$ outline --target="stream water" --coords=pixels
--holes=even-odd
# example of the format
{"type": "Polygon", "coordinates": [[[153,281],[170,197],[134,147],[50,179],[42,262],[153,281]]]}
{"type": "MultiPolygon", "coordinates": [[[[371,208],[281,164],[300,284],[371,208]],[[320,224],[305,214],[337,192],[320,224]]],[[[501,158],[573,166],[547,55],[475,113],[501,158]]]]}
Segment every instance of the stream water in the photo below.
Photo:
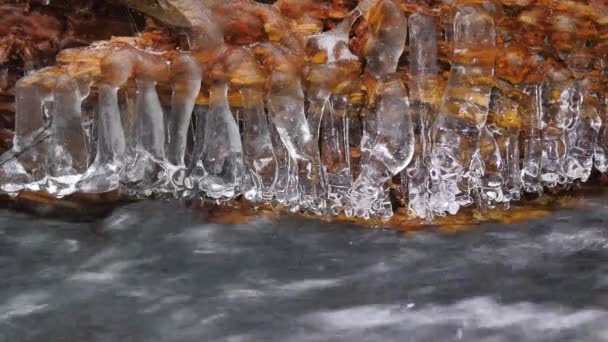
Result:
{"type": "Polygon", "coordinates": [[[582,208],[558,210],[551,216],[521,224],[487,224],[473,231],[445,234],[432,231],[405,235],[389,229],[371,229],[290,218],[273,221],[264,218],[247,224],[210,224],[204,210],[191,210],[177,203],[141,202],[117,209],[109,216],[94,222],[74,223],[42,219],[7,210],[0,210],[0,341],[424,341],[608,341],[608,195],[591,198],[582,208]]]}

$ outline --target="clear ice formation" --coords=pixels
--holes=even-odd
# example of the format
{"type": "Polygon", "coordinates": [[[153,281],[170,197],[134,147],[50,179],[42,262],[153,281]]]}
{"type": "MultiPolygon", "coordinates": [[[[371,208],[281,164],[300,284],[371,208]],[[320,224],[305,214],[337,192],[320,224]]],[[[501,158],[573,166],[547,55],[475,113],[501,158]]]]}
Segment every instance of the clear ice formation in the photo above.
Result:
{"type": "Polygon", "coordinates": [[[201,161],[204,174],[198,185],[199,189],[205,193],[208,197],[220,201],[231,199],[239,193],[243,171],[243,150],[240,138],[239,129],[230,109],[227,97],[228,83],[221,83],[210,88],[209,111],[205,120],[204,142],[201,161]]]}
{"type": "MultiPolygon", "coordinates": [[[[483,163],[480,159],[480,136],[484,130],[488,114],[494,73],[494,56],[496,36],[493,17],[482,7],[474,5],[458,6],[454,19],[454,57],[442,103],[432,127],[433,147],[431,162],[431,177],[432,187],[436,189],[430,196],[430,208],[437,215],[454,214],[462,207],[473,203],[473,196],[476,192],[479,197],[490,198],[497,196],[493,193],[498,186],[491,185],[492,189],[484,189],[478,177],[485,173],[483,163]],[[471,56],[484,56],[479,58],[471,58],[471,56]]],[[[493,138],[485,133],[484,141],[494,147],[493,138]]]]}
{"type": "MultiPolygon", "coordinates": [[[[307,120],[314,140],[321,145],[319,164],[322,164],[322,186],[327,198],[326,206],[329,214],[338,215],[343,209],[347,208],[348,194],[352,186],[352,179],[349,154],[348,125],[348,85],[336,83],[348,81],[349,67],[356,66],[354,70],[358,70],[359,63],[358,57],[351,53],[348,46],[349,33],[354,22],[360,17],[361,13],[359,9],[355,9],[333,29],[308,38],[308,48],[315,53],[311,58],[315,62],[311,64],[307,79],[310,84],[307,94],[309,104],[307,114],[307,120]]],[[[351,210],[346,210],[346,215],[352,215],[351,210]]]]}
{"type": "Polygon", "coordinates": [[[431,17],[427,15],[417,13],[410,16],[408,20],[409,28],[409,68],[410,75],[409,84],[410,106],[416,138],[415,153],[411,163],[406,170],[401,173],[402,184],[403,188],[402,192],[407,195],[408,210],[416,217],[431,219],[433,214],[429,207],[430,185],[430,177],[429,172],[431,153],[431,141],[430,128],[437,111],[438,97],[435,90],[438,85],[438,66],[436,32],[435,23],[431,17]]]}
{"type": "Polygon", "coordinates": [[[576,115],[574,99],[575,90],[569,78],[568,70],[551,69],[548,74],[543,86],[542,95],[543,100],[542,105],[541,126],[542,134],[542,151],[540,177],[543,184],[549,187],[554,187],[558,185],[562,185],[566,183],[567,177],[563,168],[566,151],[566,133],[569,128],[573,127],[576,120],[576,115]]]}
{"type": "Polygon", "coordinates": [[[90,193],[100,193],[112,191],[119,188],[120,174],[124,165],[125,149],[126,143],[119,110],[118,101],[118,87],[105,83],[98,85],[98,95],[99,103],[98,107],[97,124],[98,131],[97,136],[97,152],[93,163],[78,182],[77,187],[80,191],[90,193]]]}
{"type": "Polygon", "coordinates": [[[66,75],[62,75],[57,78],[53,90],[53,111],[47,155],[47,172],[42,187],[45,191],[55,194],[59,198],[77,191],[76,183],[88,167],[88,155],[84,128],[82,124],[81,109],[81,103],[88,95],[88,84],[83,86],[75,79],[66,75]]]}
{"type": "Polygon", "coordinates": [[[608,138],[606,100],[600,85],[605,66],[591,57],[583,43],[576,49],[562,52],[566,67],[549,60],[542,78],[514,84],[495,76],[497,36],[494,20],[499,9],[476,2],[457,6],[453,16],[443,17],[446,32],[436,32],[436,19],[429,13],[415,13],[406,18],[396,0],[364,0],[331,30],[307,36],[302,42],[276,30],[285,26],[268,7],[252,7],[260,17],[269,39],[246,46],[235,47],[224,42],[222,29],[205,4],[189,31],[192,53],[177,50],[160,54],[122,42],[63,51],[58,66],[42,69],[22,78],[16,85],[16,121],[13,148],[0,157],[0,192],[15,195],[21,191],[45,191],[60,197],[76,192],[93,193],[116,191],[135,197],[172,195],[178,198],[201,196],[221,203],[241,196],[255,206],[280,204],[293,212],[389,219],[393,213],[392,189],[411,216],[427,220],[457,212],[461,207],[475,204],[481,210],[508,205],[526,193],[542,193],[544,187],[564,186],[588,179],[593,169],[608,173],[608,138]],[[450,70],[445,90],[439,67],[439,45],[453,46],[450,70]],[[364,39],[351,45],[357,22],[364,22],[364,39]],[[398,70],[399,60],[407,60],[408,68],[398,70]]]}
{"type": "Polygon", "coordinates": [[[350,205],[355,216],[364,218],[379,217],[386,219],[392,216],[392,206],[387,205],[388,181],[407,166],[414,154],[414,135],[407,90],[396,73],[398,61],[404,49],[407,35],[407,19],[400,10],[398,5],[392,1],[380,1],[375,10],[380,13],[372,17],[369,12],[361,11],[368,20],[382,20],[382,29],[376,32],[376,36],[371,36],[366,51],[366,73],[376,85],[369,96],[364,122],[364,129],[361,145],[362,155],[359,176],[355,179],[350,195],[350,205]]]}
{"type": "MultiPolygon", "coordinates": [[[[492,207],[498,203],[504,203],[507,205],[511,201],[520,199],[522,189],[519,140],[521,129],[518,117],[520,110],[520,106],[519,101],[510,97],[516,97],[518,100],[522,95],[519,91],[506,84],[502,84],[505,89],[494,88],[490,104],[490,109],[488,117],[487,127],[493,134],[496,145],[491,141],[487,141],[486,149],[485,151],[483,142],[480,146],[482,153],[482,160],[485,160],[483,154],[491,154],[486,157],[495,162],[489,164],[496,169],[492,172],[486,171],[484,178],[490,181],[494,177],[494,187],[502,184],[502,189],[496,189],[495,198],[487,202],[487,207],[492,207]],[[499,154],[494,158],[490,158],[496,147],[499,154]]],[[[486,187],[493,187],[487,183],[486,187]]]]}
{"type": "Polygon", "coordinates": [[[263,95],[261,91],[254,89],[246,88],[241,90],[241,94],[243,101],[243,156],[245,168],[245,172],[243,176],[243,184],[242,188],[243,196],[248,200],[255,203],[260,203],[267,202],[273,199],[277,177],[278,164],[271,138],[270,128],[264,106],[263,95]]]}
{"type": "MultiPolygon", "coordinates": [[[[32,78],[26,76],[17,82],[15,89],[16,111],[15,134],[13,140],[13,146],[11,150],[0,156],[0,191],[16,195],[19,191],[26,190],[39,191],[39,182],[46,176],[46,153],[48,133],[44,115],[44,103],[51,98],[51,92],[36,83],[32,78]]],[[[44,69],[38,72],[44,74],[44,69]]]]}
{"type": "Polygon", "coordinates": [[[520,87],[522,92],[526,95],[522,116],[525,129],[522,133],[524,144],[524,153],[521,174],[521,182],[524,191],[530,193],[542,193],[542,184],[540,179],[541,159],[542,155],[541,122],[541,104],[542,92],[540,84],[527,84],[520,87]]]}
{"type": "Polygon", "coordinates": [[[574,74],[576,81],[573,99],[573,109],[575,113],[575,121],[571,127],[566,131],[566,142],[567,150],[564,163],[564,171],[569,181],[580,180],[584,182],[588,179],[593,169],[594,155],[598,148],[598,136],[602,121],[600,114],[600,98],[596,91],[599,81],[597,77],[592,75],[586,76],[592,67],[593,60],[582,53],[578,56],[576,52],[569,57],[569,69],[574,74]]]}
{"type": "MultiPolygon", "coordinates": [[[[347,207],[348,197],[348,193],[352,186],[352,178],[349,145],[349,119],[348,112],[349,108],[348,99],[344,96],[332,96],[326,105],[323,115],[321,126],[322,130],[321,145],[321,155],[327,190],[328,211],[332,215],[337,215],[347,207]]],[[[346,215],[353,214],[346,208],[346,215]]]]}
{"type": "Polygon", "coordinates": [[[200,91],[202,78],[202,72],[201,67],[197,60],[189,54],[185,53],[180,53],[172,59],[170,68],[172,93],[171,100],[171,106],[168,118],[166,118],[167,127],[166,144],[167,148],[168,168],[169,176],[170,180],[165,183],[166,192],[173,192],[176,196],[180,197],[180,192],[185,190],[185,186],[184,181],[187,174],[186,165],[186,154],[188,139],[188,133],[197,97],[200,91]]]}
{"type": "Polygon", "coordinates": [[[280,191],[285,192],[284,201],[293,197],[293,181],[297,182],[298,188],[298,208],[317,214],[325,214],[325,191],[323,181],[318,140],[318,133],[313,132],[312,126],[316,126],[316,123],[310,124],[305,115],[305,97],[301,79],[298,75],[296,68],[289,60],[282,49],[272,44],[264,44],[257,47],[257,53],[261,58],[270,57],[276,63],[280,63],[281,68],[270,68],[270,85],[266,100],[269,118],[291,160],[287,162],[283,160],[278,162],[284,166],[280,167],[279,181],[280,191]],[[297,169],[297,181],[292,178],[293,167],[297,169]]]}

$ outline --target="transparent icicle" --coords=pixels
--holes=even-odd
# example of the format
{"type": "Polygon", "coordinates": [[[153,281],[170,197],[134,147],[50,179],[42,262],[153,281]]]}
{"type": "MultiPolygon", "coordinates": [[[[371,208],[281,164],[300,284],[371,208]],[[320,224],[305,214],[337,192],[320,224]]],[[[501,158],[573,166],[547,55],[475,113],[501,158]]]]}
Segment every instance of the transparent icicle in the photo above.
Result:
{"type": "Polygon", "coordinates": [[[567,138],[568,149],[564,163],[564,169],[569,180],[579,180],[586,182],[591,174],[593,166],[593,157],[596,150],[598,134],[601,124],[601,120],[598,109],[599,105],[596,95],[587,94],[582,99],[580,106],[580,115],[573,128],[567,131],[567,138]]]}
{"type": "Polygon", "coordinates": [[[194,146],[193,146],[191,159],[185,174],[184,182],[184,188],[192,192],[192,196],[200,188],[199,185],[205,175],[205,171],[203,163],[203,156],[205,145],[205,129],[209,111],[209,107],[204,105],[195,105],[193,110],[195,130],[194,137],[194,146]]]}
{"type": "Polygon", "coordinates": [[[500,84],[506,90],[494,88],[491,100],[487,126],[493,134],[503,163],[504,164],[502,178],[502,200],[496,201],[507,203],[512,200],[516,200],[520,199],[521,187],[521,173],[520,160],[519,139],[521,123],[520,112],[520,107],[519,102],[508,96],[516,96],[518,100],[527,99],[526,95],[516,90],[505,84],[500,84]]]}
{"type": "Polygon", "coordinates": [[[327,193],[327,204],[330,214],[337,215],[347,206],[347,196],[352,184],[352,177],[350,169],[347,132],[348,126],[348,116],[346,115],[348,107],[347,95],[352,89],[360,68],[358,58],[348,49],[349,33],[353,24],[361,14],[360,9],[355,9],[333,29],[310,37],[307,42],[307,50],[313,53],[307,79],[309,83],[308,92],[308,105],[307,118],[314,140],[321,144],[321,159],[323,166],[322,172],[324,189],[327,193]],[[353,70],[357,71],[357,75],[353,75],[353,70]]]}
{"type": "Polygon", "coordinates": [[[172,93],[171,102],[171,107],[167,122],[168,139],[167,146],[167,159],[169,163],[170,182],[166,184],[168,191],[178,191],[184,188],[185,166],[185,156],[188,138],[188,130],[196,100],[201,87],[202,73],[201,68],[197,60],[189,54],[183,53],[176,56],[171,62],[172,93]]]}
{"type": "Polygon", "coordinates": [[[270,121],[270,134],[277,162],[277,177],[274,188],[275,198],[279,203],[289,208],[293,212],[297,212],[299,209],[298,171],[296,161],[289,154],[288,150],[284,145],[274,124],[270,121]]]}
{"type": "Polygon", "coordinates": [[[81,107],[82,124],[85,131],[85,137],[87,152],[89,157],[88,164],[91,166],[95,159],[97,154],[97,150],[98,128],[97,123],[98,103],[97,99],[93,96],[89,96],[83,100],[81,107]]]}
{"type": "Polygon", "coordinates": [[[543,83],[541,124],[542,134],[542,151],[540,177],[543,184],[548,187],[554,187],[560,184],[566,184],[567,177],[563,168],[564,159],[566,152],[566,130],[574,126],[576,119],[575,103],[574,96],[576,91],[574,83],[569,78],[569,73],[565,70],[552,68],[543,83]]]}
{"type": "Polygon", "coordinates": [[[362,151],[361,168],[350,195],[351,204],[355,216],[367,218],[378,215],[384,218],[392,216],[392,209],[387,213],[386,196],[388,187],[384,185],[395,175],[405,168],[412,158],[414,147],[414,136],[406,89],[399,78],[382,80],[378,86],[376,95],[378,100],[373,117],[365,118],[366,124],[372,122],[373,126],[368,125],[364,131],[364,139],[362,139],[362,151]],[[379,208],[380,212],[375,211],[374,208],[379,208]]]}
{"type": "Polygon", "coordinates": [[[416,139],[416,145],[413,159],[407,169],[401,172],[402,182],[406,187],[401,191],[407,194],[408,210],[417,217],[431,219],[433,214],[428,205],[430,187],[429,178],[429,170],[431,153],[430,132],[430,127],[436,115],[438,100],[438,89],[437,38],[437,34],[433,18],[427,15],[417,13],[409,16],[409,66],[410,78],[408,83],[410,94],[410,106],[416,139]]]}
{"type": "Polygon", "coordinates": [[[266,113],[264,107],[263,95],[260,90],[248,88],[241,89],[241,94],[243,101],[243,136],[242,140],[245,171],[243,178],[243,185],[242,192],[245,198],[255,203],[264,202],[269,202],[274,197],[274,189],[277,178],[277,172],[278,166],[270,134],[270,130],[266,113]]]}
{"type": "Polygon", "coordinates": [[[543,188],[540,179],[540,173],[542,153],[541,123],[542,105],[542,88],[540,84],[525,84],[518,87],[526,96],[523,105],[522,113],[523,117],[523,131],[524,153],[521,174],[521,182],[524,192],[542,194],[543,188]]]}
{"type": "Polygon", "coordinates": [[[243,150],[240,137],[239,129],[230,110],[227,97],[228,83],[222,82],[210,88],[210,103],[208,116],[205,121],[205,133],[202,157],[202,164],[205,174],[199,184],[199,190],[203,191],[208,197],[218,200],[226,200],[231,199],[238,195],[243,173],[243,150]]]}
{"type": "Polygon", "coordinates": [[[564,170],[570,181],[576,180],[587,181],[593,168],[593,159],[598,143],[598,135],[601,125],[601,118],[600,113],[601,103],[597,91],[600,87],[599,77],[591,73],[593,58],[582,49],[572,53],[568,60],[569,67],[576,79],[576,93],[573,97],[574,103],[573,109],[576,114],[576,120],[572,127],[568,128],[566,137],[567,149],[564,165],[564,170]]]}
{"type": "Polygon", "coordinates": [[[20,79],[15,86],[15,104],[16,108],[15,121],[15,132],[12,149],[0,156],[0,192],[14,194],[25,189],[35,191],[39,190],[39,182],[45,177],[48,139],[49,132],[45,131],[46,127],[44,112],[44,102],[50,99],[51,92],[34,82],[35,75],[20,79]]]}
{"type": "Polygon", "coordinates": [[[266,69],[269,75],[269,87],[266,98],[268,117],[271,124],[271,137],[279,167],[278,178],[275,187],[277,201],[286,205],[294,212],[301,208],[316,214],[323,214],[325,210],[325,198],[318,141],[313,141],[313,135],[305,115],[305,101],[300,74],[289,52],[274,43],[264,43],[254,46],[253,51],[256,57],[266,69]],[[287,157],[283,152],[283,147],[287,153],[287,157]],[[298,175],[295,180],[293,176],[294,173],[298,175]],[[292,188],[297,185],[297,192],[292,188]],[[295,200],[294,196],[298,198],[296,205],[295,200]]]}
{"type": "Polygon", "coordinates": [[[361,142],[362,155],[360,169],[350,194],[350,208],[355,216],[367,218],[374,216],[386,219],[392,216],[392,206],[387,201],[388,181],[408,165],[414,152],[414,136],[407,91],[396,73],[398,62],[404,50],[407,36],[407,19],[394,1],[364,2],[360,6],[362,12],[371,25],[382,25],[382,30],[368,37],[368,47],[365,52],[366,63],[365,75],[372,80],[368,92],[369,102],[365,112],[363,134],[361,142]]]}
{"type": "Polygon", "coordinates": [[[163,112],[156,89],[156,81],[146,77],[137,77],[136,81],[138,90],[136,104],[136,118],[135,127],[137,139],[133,152],[124,169],[124,184],[128,192],[138,195],[148,196],[167,181],[167,166],[165,150],[165,132],[163,112]]]}
{"type": "Polygon", "coordinates": [[[304,95],[299,80],[293,80],[292,84],[287,88],[276,93],[271,90],[268,94],[267,100],[270,120],[272,120],[280,137],[290,156],[297,162],[299,178],[298,178],[300,202],[301,208],[316,214],[323,214],[325,210],[324,190],[321,170],[318,140],[316,141],[304,114],[304,95]]]}
{"type": "Polygon", "coordinates": [[[100,193],[115,190],[119,187],[120,174],[124,165],[125,149],[126,143],[118,103],[118,88],[114,86],[104,83],[99,83],[97,87],[99,106],[98,104],[97,125],[97,153],[94,161],[77,185],[79,190],[88,193],[100,193]]]}
{"type": "Polygon", "coordinates": [[[598,138],[597,143],[594,154],[594,165],[596,169],[602,173],[608,172],[608,115],[607,110],[608,102],[608,98],[602,97],[599,104],[599,112],[601,120],[601,126],[598,134],[598,138]]]}
{"type": "MultiPolygon", "coordinates": [[[[594,154],[594,165],[596,169],[602,173],[608,172],[608,113],[607,109],[608,103],[608,97],[600,93],[598,106],[601,123],[600,129],[598,135],[597,143],[594,154]]],[[[598,64],[601,79],[604,79],[608,73],[607,60],[606,56],[598,60],[598,64]]]]}
{"type": "Polygon", "coordinates": [[[469,167],[479,149],[479,139],[480,133],[486,122],[488,112],[494,73],[495,47],[496,36],[493,18],[482,6],[468,5],[458,7],[454,19],[454,62],[451,68],[441,107],[432,129],[433,143],[431,166],[431,179],[433,183],[433,192],[430,197],[431,209],[438,215],[443,215],[447,212],[454,213],[462,206],[471,205],[470,187],[477,183],[468,181],[469,167]]]}
{"type": "Polygon", "coordinates": [[[347,207],[348,197],[348,193],[352,185],[352,177],[350,165],[349,148],[349,134],[348,99],[344,96],[335,95],[331,97],[329,102],[325,108],[322,121],[321,154],[327,186],[328,208],[330,214],[335,215],[339,214],[343,209],[347,207]]]}
{"type": "Polygon", "coordinates": [[[53,114],[47,158],[47,176],[44,186],[44,190],[58,197],[62,197],[77,191],[76,184],[82,175],[87,170],[89,157],[87,152],[85,132],[82,125],[81,110],[82,100],[88,96],[90,83],[81,84],[75,79],[67,75],[63,75],[58,77],[53,90],[53,114]]]}
{"type": "Polygon", "coordinates": [[[505,196],[503,190],[505,165],[498,145],[494,136],[487,126],[483,126],[481,130],[479,138],[479,147],[471,163],[469,181],[476,182],[475,186],[471,187],[473,194],[477,199],[478,207],[483,210],[495,208],[497,203],[505,202],[505,196]]]}
{"type": "MultiPolygon", "coordinates": [[[[326,200],[327,191],[326,186],[326,181],[324,177],[324,165],[321,164],[321,152],[319,148],[313,155],[315,162],[318,156],[319,169],[318,176],[319,181],[310,182],[305,179],[310,177],[300,169],[301,177],[305,177],[299,182],[301,189],[301,205],[303,209],[310,210],[317,214],[324,214],[328,204],[326,200]],[[323,197],[314,202],[312,197],[315,193],[323,197]]],[[[308,107],[306,113],[306,117],[311,135],[311,140],[318,147],[320,142],[321,122],[325,114],[329,112],[329,102],[330,94],[328,90],[322,88],[308,95],[308,107]]]]}

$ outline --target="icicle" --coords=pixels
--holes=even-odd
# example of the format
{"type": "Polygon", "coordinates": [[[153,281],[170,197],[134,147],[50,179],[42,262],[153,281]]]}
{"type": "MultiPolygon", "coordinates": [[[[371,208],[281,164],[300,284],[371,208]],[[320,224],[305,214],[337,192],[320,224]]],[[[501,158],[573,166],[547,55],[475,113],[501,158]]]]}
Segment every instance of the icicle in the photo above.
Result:
{"type": "Polygon", "coordinates": [[[156,89],[156,81],[145,77],[138,77],[136,80],[138,91],[136,103],[136,129],[137,141],[133,153],[129,158],[125,169],[125,184],[127,191],[132,191],[137,194],[149,195],[167,180],[167,167],[164,143],[165,139],[165,130],[162,109],[156,89]]]}
{"type": "Polygon", "coordinates": [[[378,132],[373,136],[364,133],[362,141],[362,156],[360,173],[355,181],[350,195],[351,205],[356,216],[366,218],[380,214],[385,218],[390,217],[393,211],[386,213],[386,195],[388,187],[383,185],[389,182],[390,178],[405,168],[412,158],[414,147],[414,136],[406,89],[399,78],[380,80],[376,94],[378,101],[374,118],[365,118],[366,122],[374,122],[375,129],[368,127],[366,131],[378,132]],[[381,213],[374,212],[374,208],[383,208],[381,213]]]}
{"type": "Polygon", "coordinates": [[[201,160],[205,175],[199,183],[199,189],[204,192],[208,197],[219,200],[225,200],[230,199],[238,195],[243,173],[243,151],[238,127],[230,110],[227,97],[228,84],[223,82],[213,86],[210,90],[210,104],[208,116],[205,121],[205,131],[203,151],[201,160]]]}
{"type": "Polygon", "coordinates": [[[300,203],[301,208],[321,215],[325,210],[325,197],[322,178],[318,142],[314,140],[314,136],[304,115],[304,97],[300,83],[296,80],[289,94],[275,94],[269,91],[268,98],[268,105],[270,118],[274,123],[281,138],[290,155],[298,164],[300,203]]]}
{"type": "Polygon", "coordinates": [[[348,192],[352,186],[352,177],[350,165],[349,150],[349,136],[348,99],[344,96],[332,96],[323,115],[322,126],[321,149],[321,153],[327,185],[328,207],[330,214],[335,215],[339,214],[342,209],[347,207],[348,192]]]}
{"type": "Polygon", "coordinates": [[[494,73],[495,49],[495,32],[493,18],[480,6],[459,6],[454,19],[454,55],[447,86],[439,113],[433,125],[432,134],[434,140],[431,165],[431,178],[434,183],[430,201],[432,209],[437,215],[442,215],[446,212],[454,213],[459,207],[471,204],[470,189],[471,182],[466,179],[474,155],[478,152],[480,131],[486,123],[494,73]],[[443,185],[436,182],[449,183],[443,185]],[[457,203],[451,203],[455,199],[457,203]]]}
{"type": "Polygon", "coordinates": [[[549,73],[543,84],[542,101],[542,113],[541,117],[542,129],[542,152],[540,176],[544,186],[554,187],[560,184],[566,184],[567,178],[563,166],[564,159],[566,152],[566,130],[574,125],[576,121],[576,112],[574,109],[574,100],[575,90],[573,82],[568,79],[570,75],[566,71],[553,68],[549,73]]]}
{"type": "Polygon", "coordinates": [[[319,132],[322,131],[321,146],[321,157],[323,164],[324,187],[326,187],[328,204],[331,214],[336,215],[345,207],[347,194],[350,189],[352,182],[348,153],[348,137],[346,136],[348,127],[347,104],[346,94],[353,90],[356,79],[359,75],[360,65],[357,57],[351,53],[348,47],[349,33],[353,24],[362,13],[356,8],[333,29],[313,36],[308,39],[307,46],[308,51],[312,52],[307,79],[309,83],[308,96],[309,103],[307,118],[313,137],[313,141],[319,141],[319,132]]]}
{"type": "Polygon", "coordinates": [[[269,126],[264,107],[264,103],[261,90],[245,88],[240,91],[243,99],[243,155],[245,167],[245,173],[243,177],[243,187],[242,191],[245,198],[253,202],[268,202],[274,197],[274,188],[277,178],[277,172],[278,166],[271,139],[269,126]]]}
{"type": "Polygon", "coordinates": [[[350,195],[350,206],[349,210],[353,210],[355,216],[362,217],[380,216],[385,219],[392,215],[392,206],[387,205],[388,181],[408,165],[412,157],[414,149],[414,134],[406,89],[396,73],[398,61],[404,49],[407,36],[407,20],[396,3],[390,0],[374,3],[372,8],[364,8],[362,11],[370,27],[383,26],[381,31],[371,33],[365,51],[366,62],[365,75],[370,79],[368,83],[368,104],[364,119],[364,129],[361,144],[362,155],[360,172],[354,183],[350,195]]]}
{"type": "Polygon", "coordinates": [[[23,78],[16,83],[15,90],[16,94],[15,99],[16,110],[15,119],[15,132],[12,149],[0,156],[0,191],[13,194],[25,189],[35,191],[39,190],[39,181],[45,177],[46,170],[47,144],[48,133],[46,129],[44,114],[44,102],[50,98],[51,92],[36,83],[39,75],[45,71],[41,69],[39,73],[23,78]]]}
{"type": "Polygon", "coordinates": [[[412,114],[415,136],[417,136],[414,157],[408,168],[401,172],[402,183],[406,186],[402,191],[408,194],[408,208],[416,217],[431,219],[433,214],[429,209],[429,170],[431,154],[430,133],[430,127],[436,115],[439,102],[438,75],[436,29],[432,17],[422,14],[414,14],[409,17],[409,65],[410,77],[408,86],[410,91],[410,107],[412,114]]]}
{"type": "Polygon", "coordinates": [[[478,192],[478,205],[482,210],[495,208],[496,203],[506,202],[505,195],[503,191],[504,183],[504,173],[506,166],[501,155],[499,147],[492,133],[485,125],[481,130],[479,140],[479,147],[476,154],[479,157],[480,167],[472,167],[475,162],[475,157],[470,168],[470,179],[476,179],[478,183],[472,189],[478,192]]]}
{"type": "MultiPolygon", "coordinates": [[[[321,215],[325,210],[325,194],[322,179],[318,141],[313,141],[313,136],[305,116],[304,107],[304,95],[298,71],[287,55],[285,51],[269,42],[255,47],[254,52],[259,59],[263,59],[265,63],[260,63],[267,68],[270,74],[270,88],[267,95],[267,103],[268,115],[290,156],[294,160],[298,163],[297,167],[299,176],[298,182],[300,194],[300,204],[302,208],[321,215]]],[[[280,166],[279,182],[285,179],[282,173],[284,169],[280,166]]],[[[283,161],[278,162],[284,165],[283,161]]]]}
{"type": "Polygon", "coordinates": [[[58,76],[53,92],[54,109],[47,157],[47,175],[44,190],[59,197],[63,197],[76,191],[76,184],[87,168],[89,158],[86,147],[86,141],[84,129],[81,120],[81,102],[88,94],[89,83],[84,87],[75,79],[67,75],[58,76]]]}
{"type": "Polygon", "coordinates": [[[163,191],[170,192],[174,192],[174,196],[180,196],[179,192],[183,190],[185,186],[184,182],[186,174],[185,163],[185,156],[188,137],[188,131],[196,99],[201,88],[202,72],[197,60],[189,54],[185,53],[181,53],[173,58],[171,64],[172,93],[171,102],[171,107],[168,117],[166,117],[167,125],[167,156],[170,182],[166,182],[163,191]]]}
{"type": "Polygon", "coordinates": [[[540,180],[540,172],[542,153],[541,122],[542,104],[542,89],[540,84],[531,84],[527,85],[523,84],[519,88],[527,96],[524,103],[523,116],[524,158],[521,173],[521,179],[523,190],[529,193],[542,193],[543,189],[540,180]]]}
{"type": "Polygon", "coordinates": [[[601,125],[598,136],[598,139],[594,154],[594,165],[596,169],[602,173],[608,172],[608,115],[607,111],[608,105],[608,98],[604,97],[600,99],[599,108],[599,112],[601,120],[601,125]]]}
{"type": "Polygon", "coordinates": [[[119,109],[117,92],[118,88],[106,83],[101,83],[97,85],[99,103],[98,107],[97,124],[98,131],[97,138],[97,153],[94,161],[80,181],[78,183],[78,187],[82,192],[96,193],[112,191],[117,189],[119,185],[120,173],[124,164],[124,157],[126,142],[119,109]]]}
{"type": "Polygon", "coordinates": [[[96,157],[97,153],[96,149],[98,136],[98,130],[96,117],[98,112],[98,100],[96,96],[88,96],[82,103],[82,124],[85,131],[85,137],[87,152],[89,156],[88,164],[92,165],[96,157]]]}
{"type": "Polygon", "coordinates": [[[184,187],[190,191],[194,191],[194,189],[200,189],[199,185],[206,172],[205,171],[203,163],[203,156],[205,145],[205,135],[206,119],[208,118],[209,108],[208,106],[199,105],[195,105],[193,111],[194,113],[195,123],[194,144],[190,163],[185,173],[185,177],[183,181],[184,187]]]}
{"type": "Polygon", "coordinates": [[[181,53],[172,60],[171,66],[172,88],[171,109],[169,117],[169,141],[167,155],[168,160],[174,167],[183,168],[185,165],[185,156],[187,141],[188,129],[191,119],[192,112],[195,105],[195,101],[201,87],[201,81],[202,77],[201,70],[197,60],[189,54],[181,53]]]}
{"type": "Polygon", "coordinates": [[[270,134],[277,162],[277,179],[274,187],[276,201],[289,208],[293,212],[297,212],[299,209],[299,199],[298,182],[297,163],[289,154],[288,150],[284,145],[274,124],[270,121],[270,134]]]}
{"type": "Polygon", "coordinates": [[[569,67],[577,80],[575,89],[576,93],[573,97],[574,104],[573,109],[576,114],[576,121],[573,126],[567,130],[566,143],[567,141],[567,150],[564,162],[564,170],[570,181],[576,180],[587,181],[592,171],[594,154],[597,148],[598,140],[598,135],[601,124],[600,107],[600,99],[596,91],[600,87],[598,74],[591,73],[593,58],[582,49],[571,54],[568,61],[569,67]]]}
{"type": "Polygon", "coordinates": [[[502,200],[496,201],[507,203],[512,200],[519,200],[521,191],[521,176],[519,142],[520,129],[521,123],[519,102],[527,98],[526,95],[505,84],[500,84],[500,88],[505,88],[505,90],[495,88],[493,92],[490,104],[490,109],[488,117],[488,127],[493,134],[504,166],[502,176],[502,200]]]}

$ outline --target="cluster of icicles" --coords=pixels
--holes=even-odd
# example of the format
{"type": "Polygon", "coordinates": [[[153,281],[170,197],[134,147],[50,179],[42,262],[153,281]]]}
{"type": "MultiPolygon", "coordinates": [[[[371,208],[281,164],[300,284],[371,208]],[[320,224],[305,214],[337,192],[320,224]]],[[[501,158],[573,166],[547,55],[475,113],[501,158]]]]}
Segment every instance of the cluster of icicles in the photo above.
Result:
{"type": "MultiPolygon", "coordinates": [[[[96,47],[91,53],[105,52],[99,78],[78,77],[79,73],[44,69],[20,79],[16,87],[16,126],[13,149],[1,157],[0,190],[11,195],[24,191],[45,191],[60,197],[76,192],[97,193],[119,190],[131,196],[167,195],[182,198],[200,196],[223,202],[241,196],[255,204],[278,203],[293,210],[317,214],[388,218],[394,213],[389,195],[391,179],[401,177],[399,191],[404,194],[411,214],[423,218],[456,213],[461,207],[473,204],[486,209],[518,199],[523,192],[540,193],[544,187],[588,179],[593,166],[603,172],[608,169],[608,145],[600,123],[600,97],[588,85],[595,81],[585,76],[573,79],[556,71],[542,83],[512,86],[528,103],[517,102],[493,86],[496,33],[492,17],[479,5],[458,6],[454,19],[454,56],[444,96],[438,96],[437,34],[433,18],[419,13],[406,17],[397,8],[365,57],[365,73],[374,80],[374,89],[368,89],[367,103],[350,102],[348,87],[336,92],[336,87],[321,83],[304,90],[297,71],[288,69],[284,50],[270,42],[245,49],[239,58],[267,59],[281,64],[268,66],[270,84],[264,92],[261,87],[216,80],[210,87],[208,104],[196,104],[204,76],[198,60],[185,51],[167,61],[155,54],[131,48],[96,47]],[[405,85],[396,70],[407,41],[409,45],[409,78],[405,85]],[[156,91],[158,82],[165,82],[173,88],[170,106],[163,106],[156,91]],[[359,129],[361,157],[358,163],[351,162],[352,135],[359,129]],[[230,106],[227,91],[236,89],[241,93],[242,105],[238,110],[230,106]],[[132,78],[137,82],[135,95],[119,97],[119,91],[132,78]],[[523,125],[509,125],[507,118],[521,112],[523,125]],[[93,88],[97,101],[87,100],[93,88]],[[477,53],[480,58],[466,58],[477,53]]],[[[348,49],[349,30],[361,12],[357,8],[334,29],[308,38],[310,44],[325,52],[327,58],[310,69],[322,76],[359,60],[348,49]]]]}

